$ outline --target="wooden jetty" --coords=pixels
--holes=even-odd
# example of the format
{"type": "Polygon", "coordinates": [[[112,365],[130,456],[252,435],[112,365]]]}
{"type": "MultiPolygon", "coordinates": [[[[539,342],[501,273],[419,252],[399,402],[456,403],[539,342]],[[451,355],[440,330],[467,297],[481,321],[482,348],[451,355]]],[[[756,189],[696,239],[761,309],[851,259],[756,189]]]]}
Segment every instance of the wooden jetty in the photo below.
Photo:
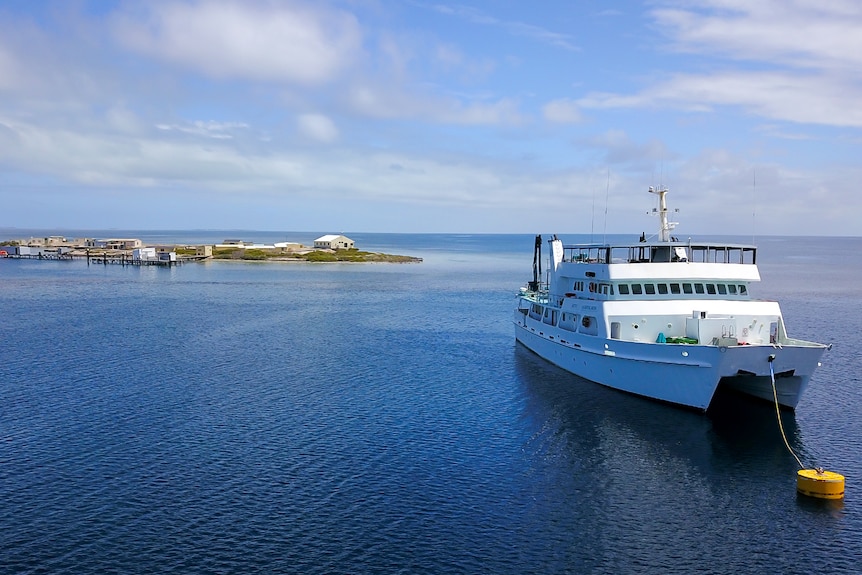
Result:
{"type": "Polygon", "coordinates": [[[118,265],[127,266],[125,265],[142,266],[154,266],[169,267],[180,264],[184,260],[156,259],[136,259],[129,257],[124,253],[116,254],[101,253],[97,254],[90,254],[89,251],[84,255],[74,256],[86,258],[87,264],[118,265]]]}

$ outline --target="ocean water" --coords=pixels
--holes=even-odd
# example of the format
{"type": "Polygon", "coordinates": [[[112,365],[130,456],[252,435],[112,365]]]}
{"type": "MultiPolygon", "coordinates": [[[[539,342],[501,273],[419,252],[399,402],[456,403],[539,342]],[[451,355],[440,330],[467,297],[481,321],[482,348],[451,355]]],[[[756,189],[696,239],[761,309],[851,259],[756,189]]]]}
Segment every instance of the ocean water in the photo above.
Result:
{"type": "MultiPolygon", "coordinates": [[[[788,438],[807,466],[819,465],[846,475],[846,498],[838,502],[812,500],[795,494],[796,463],[781,441],[772,405],[724,399],[705,416],[609,390],[553,367],[514,342],[511,318],[514,293],[531,277],[532,236],[349,234],[363,248],[424,257],[421,264],[296,264],[213,262],[165,269],[90,265],[80,262],[0,261],[0,573],[392,573],[857,573],[862,562],[862,391],[860,387],[862,238],[758,238],[762,282],[751,290],[756,297],[780,300],[791,336],[834,343],[796,412],[782,414],[788,438]]],[[[153,233],[129,232],[148,241],[217,241],[230,237],[259,241],[310,241],[290,234],[227,231],[153,233]]]]}

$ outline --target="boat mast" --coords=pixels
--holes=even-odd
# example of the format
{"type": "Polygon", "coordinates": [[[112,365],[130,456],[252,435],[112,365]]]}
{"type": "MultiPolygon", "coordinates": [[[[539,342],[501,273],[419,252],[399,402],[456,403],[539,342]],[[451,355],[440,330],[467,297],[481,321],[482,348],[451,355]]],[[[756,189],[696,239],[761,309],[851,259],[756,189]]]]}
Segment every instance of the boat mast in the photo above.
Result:
{"type": "Polygon", "coordinates": [[[538,234],[535,239],[533,265],[533,281],[529,283],[529,289],[532,291],[538,291],[540,284],[539,280],[541,276],[541,252],[542,236],[538,234]]]}
{"type": "Polygon", "coordinates": [[[668,221],[668,211],[666,201],[667,188],[662,188],[657,190],[652,187],[649,187],[649,192],[659,196],[659,205],[658,214],[660,219],[659,236],[659,241],[664,242],[670,242],[670,231],[676,227],[677,223],[668,221]]]}

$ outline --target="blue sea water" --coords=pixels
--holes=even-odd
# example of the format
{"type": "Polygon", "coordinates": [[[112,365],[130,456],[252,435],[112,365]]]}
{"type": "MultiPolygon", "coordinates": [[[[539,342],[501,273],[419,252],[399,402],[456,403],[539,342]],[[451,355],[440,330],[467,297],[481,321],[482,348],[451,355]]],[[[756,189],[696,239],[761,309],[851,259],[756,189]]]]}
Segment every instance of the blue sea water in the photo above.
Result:
{"type": "MultiPolygon", "coordinates": [[[[160,268],[87,265],[83,262],[0,261],[0,573],[810,573],[856,573],[862,563],[862,432],[860,383],[862,238],[758,238],[761,281],[753,296],[780,300],[791,336],[834,343],[796,412],[782,414],[787,437],[804,462],[846,475],[846,498],[836,503],[808,499],[795,494],[796,463],[783,445],[771,405],[728,400],[705,416],[615,392],[557,369],[513,342],[512,297],[531,275],[532,236],[349,234],[361,248],[421,256],[420,264],[294,264],[215,262],[160,268]]],[[[257,241],[304,241],[289,234],[242,232],[135,232],[119,234],[155,241],[190,243],[236,237],[257,241]]]]}

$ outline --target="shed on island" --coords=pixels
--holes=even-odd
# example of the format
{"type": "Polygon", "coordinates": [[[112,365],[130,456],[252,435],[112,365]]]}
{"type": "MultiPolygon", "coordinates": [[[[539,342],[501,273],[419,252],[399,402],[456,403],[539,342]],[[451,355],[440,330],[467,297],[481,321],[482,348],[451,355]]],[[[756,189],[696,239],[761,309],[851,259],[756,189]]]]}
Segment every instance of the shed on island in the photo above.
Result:
{"type": "Polygon", "coordinates": [[[132,250],[143,247],[142,240],[135,238],[109,238],[107,239],[98,239],[88,240],[86,243],[86,247],[103,249],[122,250],[132,250]]]}
{"type": "Polygon", "coordinates": [[[319,249],[354,249],[354,241],[342,235],[324,235],[314,240],[314,248],[319,249]]]}

